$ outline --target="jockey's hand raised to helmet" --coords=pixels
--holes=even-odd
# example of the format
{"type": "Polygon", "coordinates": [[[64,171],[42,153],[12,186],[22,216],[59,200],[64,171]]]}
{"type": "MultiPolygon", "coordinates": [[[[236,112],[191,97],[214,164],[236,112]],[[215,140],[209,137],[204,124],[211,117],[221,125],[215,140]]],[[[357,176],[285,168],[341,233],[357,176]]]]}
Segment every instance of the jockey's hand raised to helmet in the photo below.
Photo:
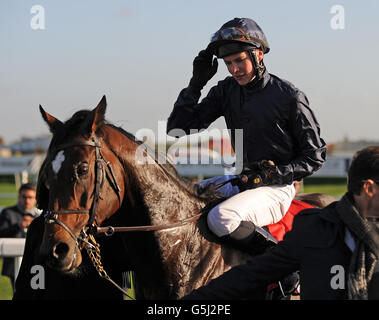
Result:
{"type": "Polygon", "coordinates": [[[210,51],[206,50],[201,50],[193,62],[193,75],[190,81],[190,85],[201,90],[207,83],[217,72],[218,64],[217,58],[213,59],[213,55],[210,51]]]}

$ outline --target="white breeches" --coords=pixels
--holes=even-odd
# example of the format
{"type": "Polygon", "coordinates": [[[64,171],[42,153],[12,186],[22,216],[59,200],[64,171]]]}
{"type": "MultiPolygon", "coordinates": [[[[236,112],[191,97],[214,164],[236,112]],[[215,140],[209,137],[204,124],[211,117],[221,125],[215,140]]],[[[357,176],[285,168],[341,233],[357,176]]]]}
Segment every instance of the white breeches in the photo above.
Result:
{"type": "MultiPolygon", "coordinates": [[[[277,222],[282,219],[288,210],[294,197],[296,192],[293,184],[289,185],[281,185],[265,186],[238,193],[238,188],[228,184],[218,190],[226,195],[228,199],[213,208],[209,213],[207,218],[209,227],[211,231],[220,237],[231,233],[239,226],[241,221],[249,221],[260,227],[269,225],[277,222]]],[[[212,182],[216,185],[221,182],[229,179],[233,176],[225,176],[221,177],[216,177],[199,182],[202,185],[211,183],[212,182]]]]}

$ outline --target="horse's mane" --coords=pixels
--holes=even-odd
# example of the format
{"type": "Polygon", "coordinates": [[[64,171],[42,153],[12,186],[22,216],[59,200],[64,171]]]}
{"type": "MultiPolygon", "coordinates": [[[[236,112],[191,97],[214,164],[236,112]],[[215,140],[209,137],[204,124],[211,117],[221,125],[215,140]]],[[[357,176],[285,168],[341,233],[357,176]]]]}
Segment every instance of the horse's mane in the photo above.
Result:
{"type": "MultiPolygon", "coordinates": [[[[155,150],[151,150],[148,145],[144,145],[150,152],[149,154],[153,156],[156,164],[158,166],[179,185],[188,192],[196,197],[209,203],[219,202],[226,199],[223,195],[216,191],[212,190],[212,186],[208,186],[204,188],[200,188],[199,186],[184,178],[179,175],[174,165],[170,161],[165,154],[162,154],[155,150]],[[166,161],[157,161],[162,158],[166,161]]],[[[104,125],[108,126],[114,129],[139,145],[143,145],[143,142],[139,140],[132,134],[126,131],[122,128],[114,125],[108,122],[105,122],[104,125]]]]}
{"type": "MultiPolygon", "coordinates": [[[[152,150],[145,143],[144,147],[148,150],[150,155],[154,158],[155,164],[161,168],[174,182],[190,194],[207,203],[218,203],[226,198],[218,192],[212,189],[211,186],[203,188],[199,188],[199,186],[184,178],[179,175],[174,165],[169,160],[165,154],[158,153],[156,150],[152,150]],[[165,161],[157,161],[162,158],[165,161]]],[[[85,121],[84,121],[91,111],[87,110],[80,110],[64,123],[53,136],[49,147],[49,151],[66,141],[71,139],[79,134],[84,136],[86,133],[85,121]]],[[[143,145],[143,142],[137,139],[134,135],[120,127],[116,126],[108,121],[104,121],[102,125],[97,129],[96,134],[98,137],[102,137],[104,133],[103,131],[109,126],[133,142],[139,145],[143,145]]]]}

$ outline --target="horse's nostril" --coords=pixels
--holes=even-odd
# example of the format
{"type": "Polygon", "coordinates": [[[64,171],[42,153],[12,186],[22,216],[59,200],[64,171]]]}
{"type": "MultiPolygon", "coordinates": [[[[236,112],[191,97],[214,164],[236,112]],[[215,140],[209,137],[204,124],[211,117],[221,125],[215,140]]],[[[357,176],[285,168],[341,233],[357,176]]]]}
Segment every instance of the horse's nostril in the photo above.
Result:
{"type": "Polygon", "coordinates": [[[53,249],[53,256],[58,259],[60,259],[64,258],[67,254],[69,250],[69,246],[65,243],[63,242],[59,242],[61,243],[56,244],[53,249]]]}

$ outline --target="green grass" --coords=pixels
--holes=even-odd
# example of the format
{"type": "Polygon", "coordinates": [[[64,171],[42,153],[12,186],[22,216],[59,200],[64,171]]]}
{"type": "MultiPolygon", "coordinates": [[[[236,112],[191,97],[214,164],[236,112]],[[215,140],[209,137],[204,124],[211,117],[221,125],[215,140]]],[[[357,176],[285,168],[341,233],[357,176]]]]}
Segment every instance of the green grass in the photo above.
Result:
{"type": "MultiPolygon", "coordinates": [[[[15,205],[17,201],[17,190],[15,185],[11,183],[6,183],[2,182],[4,183],[0,183],[0,194],[3,193],[10,194],[14,194],[14,197],[8,198],[1,198],[0,196],[0,207],[4,207],[11,206],[15,205]]],[[[10,279],[8,277],[2,276],[0,274],[0,300],[8,300],[12,299],[12,288],[10,279]]],[[[2,266],[3,260],[4,259],[0,258],[0,271],[2,270],[2,266]]]]}
{"type": "Polygon", "coordinates": [[[11,183],[6,183],[2,182],[4,183],[0,183],[0,193],[13,193],[17,194],[17,190],[15,184],[11,183]]]}
{"type": "Polygon", "coordinates": [[[340,183],[342,184],[317,184],[311,185],[305,184],[304,187],[304,192],[307,193],[324,193],[337,197],[341,197],[346,193],[347,187],[345,183],[340,183]]]}
{"type": "Polygon", "coordinates": [[[0,208],[8,207],[10,206],[14,206],[16,204],[17,200],[16,198],[0,198],[0,208]]]}
{"type": "MultiPolygon", "coordinates": [[[[10,279],[8,277],[2,276],[0,274],[0,300],[11,300],[12,298],[12,288],[10,279]]],[[[2,270],[3,259],[0,258],[0,270],[2,270]]]]}
{"type": "Polygon", "coordinates": [[[8,194],[8,195],[12,194],[15,196],[11,197],[5,197],[7,198],[0,197],[0,207],[4,207],[11,206],[15,205],[17,201],[17,190],[15,185],[11,183],[0,183],[0,194],[8,194]]]}

